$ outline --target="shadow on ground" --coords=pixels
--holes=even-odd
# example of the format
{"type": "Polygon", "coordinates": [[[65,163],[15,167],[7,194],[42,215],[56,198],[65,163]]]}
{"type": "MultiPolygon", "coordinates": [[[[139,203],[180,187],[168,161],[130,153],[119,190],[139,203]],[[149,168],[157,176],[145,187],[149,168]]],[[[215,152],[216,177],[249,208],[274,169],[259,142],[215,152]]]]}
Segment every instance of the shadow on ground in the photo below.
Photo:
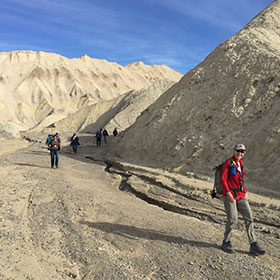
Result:
{"type": "Polygon", "coordinates": [[[165,233],[149,229],[138,228],[133,226],[119,224],[115,224],[104,222],[99,222],[97,223],[85,221],[81,221],[78,223],[88,226],[88,227],[97,229],[107,233],[117,234],[118,235],[126,238],[133,239],[138,238],[150,240],[156,240],[163,241],[169,243],[185,244],[196,247],[203,247],[210,248],[210,247],[219,249],[219,245],[200,241],[188,240],[181,237],[178,237],[166,234],[165,233]]]}
{"type": "Polygon", "coordinates": [[[45,166],[44,164],[44,166],[38,165],[27,163],[13,163],[16,165],[21,166],[25,166],[36,167],[48,169],[51,168],[49,166],[45,166]]]}

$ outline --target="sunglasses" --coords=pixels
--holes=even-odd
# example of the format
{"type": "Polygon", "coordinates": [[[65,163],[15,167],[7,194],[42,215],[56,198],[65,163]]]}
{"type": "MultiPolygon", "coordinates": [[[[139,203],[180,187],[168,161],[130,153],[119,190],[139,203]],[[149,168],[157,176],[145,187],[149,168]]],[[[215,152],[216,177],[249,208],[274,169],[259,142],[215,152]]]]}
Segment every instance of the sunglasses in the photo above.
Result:
{"type": "Polygon", "coordinates": [[[245,153],[245,150],[236,150],[237,153],[245,153]]]}

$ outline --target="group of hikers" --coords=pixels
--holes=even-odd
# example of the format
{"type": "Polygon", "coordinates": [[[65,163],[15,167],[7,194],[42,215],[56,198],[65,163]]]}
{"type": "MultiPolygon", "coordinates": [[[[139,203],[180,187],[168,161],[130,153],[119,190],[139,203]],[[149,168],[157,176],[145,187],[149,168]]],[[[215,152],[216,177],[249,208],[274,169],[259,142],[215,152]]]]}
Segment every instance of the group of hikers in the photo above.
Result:
{"type": "MultiPolygon", "coordinates": [[[[244,185],[244,164],[242,160],[246,150],[244,144],[237,144],[234,148],[232,157],[223,163],[220,177],[221,179],[221,192],[223,196],[223,202],[227,218],[223,241],[221,247],[226,253],[234,253],[235,251],[231,243],[232,232],[237,223],[238,217],[238,211],[244,219],[250,248],[250,253],[257,255],[262,255],[266,253],[264,249],[260,247],[255,238],[253,222],[253,217],[249,203],[246,189],[244,185]]],[[[50,151],[51,163],[51,168],[54,168],[54,164],[58,169],[59,156],[59,152],[62,148],[61,144],[61,140],[57,132],[53,135],[49,134],[46,143],[50,151]]],[[[100,128],[95,134],[97,147],[101,146],[101,140],[103,137],[105,143],[107,143],[108,131],[105,129],[100,128]]],[[[70,140],[70,144],[75,154],[77,153],[78,145],[80,145],[79,138],[74,132],[70,140]]],[[[113,133],[114,137],[118,135],[117,129],[114,129],[113,133]]]]}
{"type": "MultiPolygon", "coordinates": [[[[59,160],[59,152],[62,148],[61,141],[61,139],[58,133],[54,133],[56,134],[49,134],[46,140],[46,144],[50,152],[51,162],[51,168],[54,168],[55,165],[57,169],[58,168],[59,160]]],[[[107,142],[107,138],[109,135],[108,131],[105,129],[100,128],[95,134],[96,142],[97,147],[101,146],[102,138],[104,139],[104,143],[106,144],[107,142]]],[[[70,139],[70,146],[75,154],[77,154],[79,144],[79,138],[76,132],[75,131],[70,139]]],[[[116,127],[113,131],[113,135],[114,137],[118,135],[118,132],[116,127]]]]}
{"type": "MultiPolygon", "coordinates": [[[[106,144],[107,142],[107,138],[109,135],[107,130],[105,129],[100,128],[97,132],[96,130],[95,139],[96,137],[96,143],[97,147],[101,146],[102,138],[104,139],[104,143],[106,144]]],[[[113,131],[113,135],[114,137],[118,135],[118,132],[116,127],[113,131]]]]}

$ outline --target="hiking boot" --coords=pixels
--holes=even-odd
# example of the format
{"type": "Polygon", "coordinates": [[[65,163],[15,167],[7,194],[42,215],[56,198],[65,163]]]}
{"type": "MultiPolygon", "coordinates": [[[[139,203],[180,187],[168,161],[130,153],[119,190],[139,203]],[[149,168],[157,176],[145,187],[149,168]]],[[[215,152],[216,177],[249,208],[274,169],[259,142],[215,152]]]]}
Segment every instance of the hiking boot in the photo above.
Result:
{"type": "Polygon", "coordinates": [[[266,252],[266,250],[265,250],[258,245],[257,242],[254,242],[250,244],[250,253],[257,255],[264,255],[266,252]]]}
{"type": "Polygon", "coordinates": [[[235,253],[235,251],[232,246],[230,241],[225,242],[224,240],[221,246],[222,250],[228,253],[235,253]]]}

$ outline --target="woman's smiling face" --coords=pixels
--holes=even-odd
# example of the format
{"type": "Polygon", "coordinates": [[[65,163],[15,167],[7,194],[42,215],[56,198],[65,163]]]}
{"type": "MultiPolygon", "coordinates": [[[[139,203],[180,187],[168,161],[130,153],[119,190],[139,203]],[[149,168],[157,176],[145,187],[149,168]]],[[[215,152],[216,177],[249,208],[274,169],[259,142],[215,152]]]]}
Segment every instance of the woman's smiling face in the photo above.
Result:
{"type": "Polygon", "coordinates": [[[234,155],[237,161],[241,160],[243,157],[245,153],[245,150],[234,150],[234,155]]]}

